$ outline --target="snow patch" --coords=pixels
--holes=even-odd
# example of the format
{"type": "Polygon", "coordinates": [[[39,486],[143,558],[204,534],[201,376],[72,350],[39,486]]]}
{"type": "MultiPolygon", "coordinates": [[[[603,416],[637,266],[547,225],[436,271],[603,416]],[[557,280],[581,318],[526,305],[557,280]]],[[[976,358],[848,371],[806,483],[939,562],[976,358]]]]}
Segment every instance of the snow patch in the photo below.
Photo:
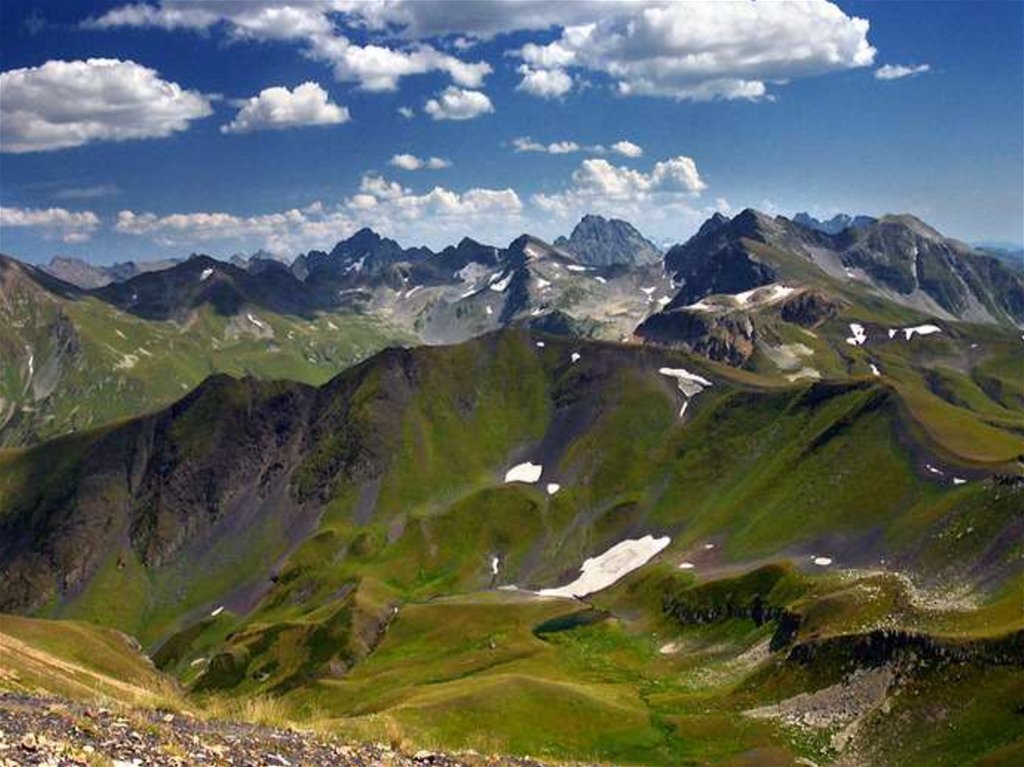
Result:
{"type": "Polygon", "coordinates": [[[550,287],[552,283],[549,281],[540,277],[537,277],[537,285],[539,289],[544,289],[550,287]]]}
{"type": "Polygon", "coordinates": [[[225,609],[223,606],[219,606],[210,613],[210,617],[216,617],[221,614],[224,610],[225,609]]]}
{"type": "Polygon", "coordinates": [[[256,318],[253,314],[247,313],[246,318],[247,316],[248,321],[257,327],[264,329],[267,327],[265,323],[256,318]]]}
{"type": "Polygon", "coordinates": [[[909,327],[901,329],[904,335],[905,340],[909,340],[916,334],[923,336],[941,332],[941,328],[932,324],[924,324],[917,326],[909,327]]]}
{"type": "Polygon", "coordinates": [[[546,486],[546,491],[549,496],[556,494],[561,488],[560,484],[556,483],[548,483],[546,486]]]}
{"type": "Polygon", "coordinates": [[[953,484],[958,486],[959,485],[965,484],[968,480],[961,478],[957,477],[953,477],[953,484]]]}
{"type": "Polygon", "coordinates": [[[678,569],[687,570],[694,569],[695,565],[691,562],[685,561],[678,565],[678,569]]]}
{"type": "Polygon", "coordinates": [[[643,287],[639,290],[650,298],[656,290],[656,286],[649,287],[643,287]]]}
{"type": "Polygon", "coordinates": [[[926,464],[926,468],[930,473],[938,475],[943,475],[944,473],[939,469],[930,464],[926,464]]]}
{"type": "Polygon", "coordinates": [[[566,269],[573,272],[584,272],[588,271],[587,267],[579,265],[571,264],[566,266],[566,269]]]}
{"type": "Polygon", "coordinates": [[[529,462],[525,462],[517,465],[508,470],[505,475],[505,482],[510,483],[514,482],[535,483],[540,479],[543,471],[543,466],[529,462]]]}
{"type": "Polygon", "coordinates": [[[491,561],[491,571],[493,575],[497,575],[499,571],[500,558],[497,556],[492,556],[491,561]]]}
{"type": "Polygon", "coordinates": [[[850,323],[849,326],[852,336],[845,339],[846,343],[855,346],[861,346],[866,342],[867,338],[866,332],[863,326],[858,323],[850,323]]]}
{"type": "Polygon", "coordinates": [[[815,565],[823,567],[831,565],[833,561],[830,557],[816,556],[812,558],[815,565]]]}
{"type": "Polygon", "coordinates": [[[534,345],[538,348],[545,348],[545,344],[546,345],[544,341],[537,341],[534,345]]]}
{"type": "Polygon", "coordinates": [[[873,375],[877,377],[881,377],[881,373],[878,367],[873,363],[869,363],[870,368],[873,375]]]}
{"type": "Polygon", "coordinates": [[[577,362],[581,359],[581,355],[577,352],[573,352],[570,358],[572,363],[576,363],[577,362]]]}
{"type": "Polygon", "coordinates": [[[510,272],[505,278],[490,284],[490,290],[497,292],[504,292],[510,284],[513,275],[510,272]]]}
{"type": "Polygon", "coordinates": [[[201,272],[199,280],[200,282],[204,281],[209,278],[213,274],[214,270],[211,268],[206,268],[201,272]]]}
{"type": "Polygon", "coordinates": [[[486,305],[485,307],[485,311],[488,316],[494,315],[493,314],[493,309],[490,305],[486,305]]]}
{"type": "Polygon", "coordinates": [[[626,575],[642,566],[670,544],[668,536],[656,538],[650,534],[638,539],[629,539],[622,541],[601,554],[587,559],[583,563],[580,576],[570,584],[556,588],[542,589],[538,593],[543,596],[578,598],[600,591],[612,585],[626,575]]]}
{"type": "Polygon", "coordinates": [[[602,284],[606,284],[608,282],[607,281],[604,277],[600,276],[595,276],[594,279],[598,282],[602,284]]]}

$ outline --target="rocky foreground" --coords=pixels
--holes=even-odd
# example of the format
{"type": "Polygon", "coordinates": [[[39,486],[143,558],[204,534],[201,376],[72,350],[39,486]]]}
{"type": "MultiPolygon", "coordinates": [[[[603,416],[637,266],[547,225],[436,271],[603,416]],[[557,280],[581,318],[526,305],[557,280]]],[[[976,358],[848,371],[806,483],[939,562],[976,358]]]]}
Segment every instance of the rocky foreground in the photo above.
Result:
{"type": "Polygon", "coordinates": [[[85,765],[92,767],[177,767],[199,765],[206,767],[477,767],[544,767],[540,762],[527,758],[485,756],[473,753],[450,755],[423,751],[407,755],[382,744],[348,744],[318,734],[233,722],[204,720],[178,713],[154,711],[113,711],[52,698],[0,693],[0,767],[24,767],[31,765],[58,767],[85,765]]]}

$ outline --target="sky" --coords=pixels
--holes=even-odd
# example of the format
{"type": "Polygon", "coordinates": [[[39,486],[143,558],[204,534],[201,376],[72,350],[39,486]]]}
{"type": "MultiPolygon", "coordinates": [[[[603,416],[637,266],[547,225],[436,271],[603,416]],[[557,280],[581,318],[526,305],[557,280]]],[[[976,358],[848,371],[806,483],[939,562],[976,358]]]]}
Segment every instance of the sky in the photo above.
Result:
{"type": "Polygon", "coordinates": [[[331,246],[364,225],[409,245],[445,246],[465,236],[502,246],[524,231],[552,240],[588,212],[628,219],[659,245],[683,241],[717,210],[730,215],[750,206],[771,214],[914,213],[946,234],[968,241],[1024,242],[1024,3],[1018,2],[612,2],[529,0],[399,0],[64,2],[0,2],[0,250],[36,263],[60,254],[102,263],[207,253],[218,257],[265,248],[286,256],[331,246]]]}

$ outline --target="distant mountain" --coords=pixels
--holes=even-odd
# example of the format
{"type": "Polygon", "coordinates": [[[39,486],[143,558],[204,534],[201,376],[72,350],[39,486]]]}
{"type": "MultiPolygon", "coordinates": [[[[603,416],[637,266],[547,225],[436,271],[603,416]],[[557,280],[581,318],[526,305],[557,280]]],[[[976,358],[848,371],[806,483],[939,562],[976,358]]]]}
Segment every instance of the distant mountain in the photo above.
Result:
{"type": "Polygon", "coordinates": [[[795,214],[793,222],[810,229],[830,234],[836,234],[848,228],[863,229],[874,223],[877,219],[863,215],[850,216],[849,214],[840,213],[825,221],[818,220],[805,212],[795,214]]]}
{"type": "Polygon", "coordinates": [[[1001,245],[989,244],[985,245],[980,244],[975,245],[976,249],[985,254],[996,258],[1018,272],[1024,271],[1024,248],[1010,244],[1001,244],[1001,245]]]}
{"type": "Polygon", "coordinates": [[[268,269],[253,273],[204,255],[198,255],[163,271],[144,273],[122,282],[111,283],[94,291],[95,295],[125,311],[147,319],[160,320],[173,319],[184,320],[189,312],[208,304],[219,314],[226,316],[238,315],[243,307],[261,308],[280,313],[306,315],[319,308],[326,308],[329,303],[317,291],[308,289],[286,267],[268,269]]]}
{"type": "Polygon", "coordinates": [[[78,258],[71,257],[55,256],[50,263],[39,267],[44,271],[66,282],[84,289],[91,289],[104,286],[111,283],[125,280],[143,273],[166,269],[181,261],[181,259],[166,259],[143,262],[128,261],[109,265],[95,265],[78,258]]]}
{"type": "Polygon", "coordinates": [[[668,310],[684,307],[710,294],[734,294],[784,279],[820,284],[838,280],[936,316],[979,322],[1024,324],[1024,280],[998,260],[942,235],[912,215],[885,216],[869,224],[848,227],[833,235],[803,226],[780,216],[774,218],[748,208],[731,220],[715,213],[690,240],[667,251],[664,262],[679,288],[668,310]]]}
{"type": "Polygon", "coordinates": [[[634,265],[643,265],[657,262],[661,257],[661,251],[628,222],[617,219],[607,219],[598,215],[585,215],[574,228],[569,238],[561,237],[555,240],[554,246],[570,253],[581,263],[596,266],[608,266],[617,264],[634,265]]]}

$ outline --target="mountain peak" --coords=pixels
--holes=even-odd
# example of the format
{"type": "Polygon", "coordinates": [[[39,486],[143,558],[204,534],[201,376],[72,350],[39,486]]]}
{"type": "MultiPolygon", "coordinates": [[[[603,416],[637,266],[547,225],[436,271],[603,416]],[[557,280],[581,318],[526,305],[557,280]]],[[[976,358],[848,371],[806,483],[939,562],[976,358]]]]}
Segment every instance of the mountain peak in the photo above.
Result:
{"type": "Polygon", "coordinates": [[[569,238],[559,237],[553,245],[570,253],[582,263],[597,266],[606,266],[617,264],[638,265],[656,262],[661,256],[661,251],[629,222],[619,219],[608,219],[598,214],[585,214],[575,226],[569,238]]]}

